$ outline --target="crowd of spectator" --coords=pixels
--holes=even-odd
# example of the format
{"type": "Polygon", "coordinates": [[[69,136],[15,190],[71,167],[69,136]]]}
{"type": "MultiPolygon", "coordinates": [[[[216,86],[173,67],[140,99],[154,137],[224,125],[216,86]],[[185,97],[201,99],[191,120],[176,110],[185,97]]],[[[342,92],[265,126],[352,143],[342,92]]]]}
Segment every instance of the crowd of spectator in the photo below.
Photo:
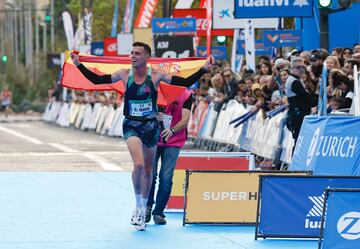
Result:
{"type": "MultiPolygon", "coordinates": [[[[317,49],[310,51],[305,51],[293,50],[287,58],[279,57],[272,59],[266,56],[260,56],[257,61],[256,70],[248,70],[245,63],[240,72],[233,72],[226,61],[220,62],[207,74],[200,79],[198,91],[196,91],[197,101],[213,101],[215,110],[219,111],[231,99],[235,99],[246,107],[251,105],[254,112],[260,109],[266,111],[272,110],[280,105],[287,104],[287,98],[285,92],[285,86],[287,79],[292,73],[292,65],[291,61],[297,58],[301,58],[305,66],[305,73],[301,78],[306,90],[314,99],[313,103],[317,103],[322,75],[323,66],[325,65],[328,71],[327,84],[328,106],[328,112],[333,112],[350,108],[352,102],[354,85],[353,72],[354,65],[360,66],[360,44],[356,44],[351,48],[333,48],[331,53],[324,49],[317,49]]],[[[312,112],[316,112],[316,108],[314,104],[312,112]]]]}
{"type": "MultiPolygon", "coordinates": [[[[217,112],[225,108],[230,99],[235,99],[251,112],[261,111],[265,119],[265,113],[283,105],[291,105],[292,101],[291,97],[285,87],[294,76],[303,90],[303,95],[296,91],[296,84],[290,85],[295,89],[289,90],[296,92],[300,101],[294,101],[301,104],[301,97],[304,101],[304,105],[308,105],[309,111],[302,112],[302,116],[298,121],[297,130],[293,131],[293,136],[296,141],[303,118],[309,112],[316,113],[319,93],[323,75],[323,67],[327,67],[327,92],[328,102],[327,109],[328,113],[340,111],[348,111],[352,103],[354,92],[353,65],[360,67],[360,44],[356,44],[351,48],[333,48],[330,52],[324,49],[316,49],[309,51],[300,51],[296,49],[284,56],[273,58],[266,56],[261,56],[257,58],[256,70],[249,70],[244,60],[241,72],[233,72],[228,61],[217,61],[214,67],[200,78],[197,87],[193,92],[195,99],[193,111],[200,105],[213,103],[212,107],[217,112]],[[299,69],[302,74],[295,74],[299,69]]],[[[69,90],[66,100],[81,103],[94,103],[98,102],[108,105],[119,106],[122,100],[120,95],[115,92],[86,92],[69,90]]],[[[62,99],[62,87],[58,84],[55,90],[49,93],[57,100],[62,99]]],[[[289,112],[291,115],[291,106],[289,112]]]]}

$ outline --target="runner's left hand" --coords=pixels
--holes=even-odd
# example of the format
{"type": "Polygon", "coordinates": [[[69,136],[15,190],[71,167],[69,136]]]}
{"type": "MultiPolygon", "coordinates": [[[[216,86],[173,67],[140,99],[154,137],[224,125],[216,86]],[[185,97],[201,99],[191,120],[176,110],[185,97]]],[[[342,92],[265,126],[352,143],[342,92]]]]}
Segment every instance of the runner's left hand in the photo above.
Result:
{"type": "Polygon", "coordinates": [[[208,56],[207,60],[204,66],[203,66],[206,71],[207,69],[207,71],[212,67],[215,62],[215,60],[213,56],[211,55],[209,56],[208,56]]]}

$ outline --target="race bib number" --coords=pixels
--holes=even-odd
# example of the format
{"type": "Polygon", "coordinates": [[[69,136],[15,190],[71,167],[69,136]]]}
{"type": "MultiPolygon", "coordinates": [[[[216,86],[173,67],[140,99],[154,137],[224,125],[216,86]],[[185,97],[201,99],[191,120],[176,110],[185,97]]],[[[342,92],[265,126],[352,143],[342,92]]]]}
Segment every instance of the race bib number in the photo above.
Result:
{"type": "Polygon", "coordinates": [[[152,102],[145,102],[141,103],[137,102],[131,102],[130,100],[130,107],[129,114],[132,116],[141,117],[150,115],[153,111],[152,102]]]}
{"type": "Polygon", "coordinates": [[[169,129],[171,126],[172,116],[170,115],[164,114],[163,117],[164,115],[163,124],[164,122],[164,127],[165,129],[169,129]]]}

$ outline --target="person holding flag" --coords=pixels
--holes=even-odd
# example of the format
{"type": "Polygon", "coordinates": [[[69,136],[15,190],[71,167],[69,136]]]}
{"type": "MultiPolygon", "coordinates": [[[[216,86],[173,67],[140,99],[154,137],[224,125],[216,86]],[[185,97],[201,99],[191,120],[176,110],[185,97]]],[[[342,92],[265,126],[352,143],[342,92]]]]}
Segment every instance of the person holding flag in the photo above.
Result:
{"type": "Polygon", "coordinates": [[[132,66],[128,69],[120,69],[111,74],[99,75],[86,68],[79,60],[79,55],[73,52],[70,57],[75,65],[86,78],[94,84],[111,84],[120,80],[125,84],[124,103],[124,109],[123,134],[134,165],[132,173],[132,178],[136,201],[136,207],[131,218],[131,224],[135,226],[137,230],[146,230],[145,215],[145,210],[153,177],[152,168],[156,152],[156,146],[160,138],[160,130],[158,121],[156,118],[158,110],[157,109],[158,88],[161,81],[172,85],[188,87],[192,85],[205,73],[209,70],[214,62],[213,56],[209,56],[206,62],[198,71],[186,78],[167,74],[147,66],[147,62],[151,55],[151,47],[145,43],[135,41],[132,45],[132,49],[130,57],[132,66]]]}

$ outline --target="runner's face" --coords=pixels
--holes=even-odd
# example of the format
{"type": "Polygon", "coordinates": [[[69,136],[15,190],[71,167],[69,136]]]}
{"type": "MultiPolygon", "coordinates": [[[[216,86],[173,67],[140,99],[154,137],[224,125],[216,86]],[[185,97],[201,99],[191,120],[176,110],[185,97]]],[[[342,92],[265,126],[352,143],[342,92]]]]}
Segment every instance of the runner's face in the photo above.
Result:
{"type": "Polygon", "coordinates": [[[148,57],[143,47],[133,47],[132,51],[130,56],[132,65],[134,68],[142,67],[140,66],[146,65],[146,64],[148,57]]]}

